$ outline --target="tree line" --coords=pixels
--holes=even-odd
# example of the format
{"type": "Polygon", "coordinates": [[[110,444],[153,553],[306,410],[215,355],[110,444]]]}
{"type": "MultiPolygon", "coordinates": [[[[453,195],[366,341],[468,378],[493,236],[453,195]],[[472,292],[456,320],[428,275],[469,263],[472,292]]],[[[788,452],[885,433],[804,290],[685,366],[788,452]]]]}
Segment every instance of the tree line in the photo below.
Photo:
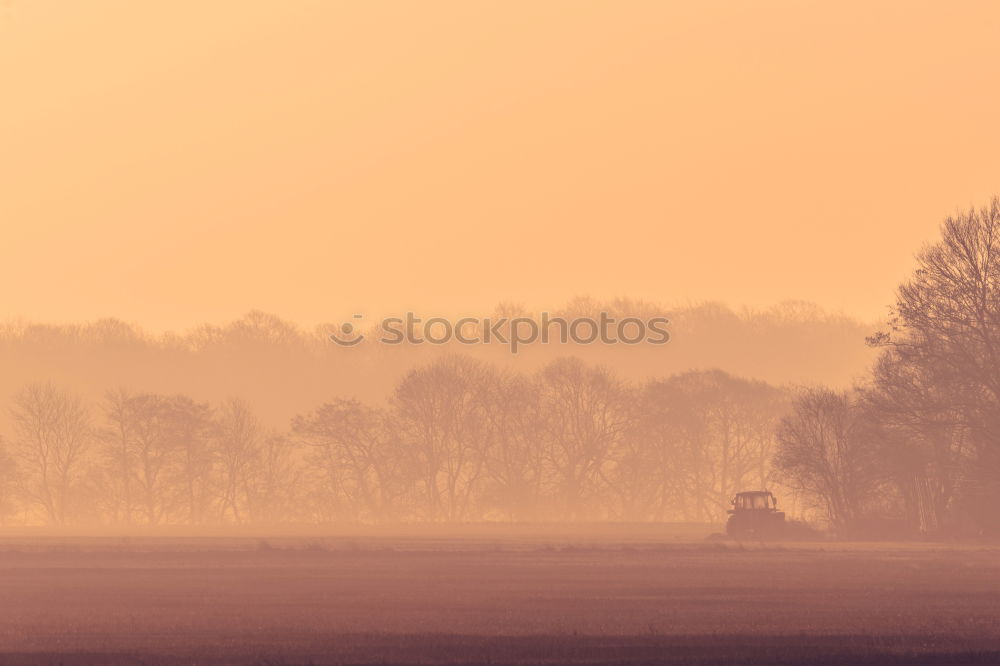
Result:
{"type": "Polygon", "coordinates": [[[213,405],[184,396],[113,390],[94,406],[65,389],[49,384],[30,384],[17,393],[11,405],[13,432],[0,446],[0,514],[7,523],[150,525],[180,524],[387,523],[402,521],[554,520],[719,520],[733,492],[766,485],[775,442],[774,429],[786,405],[787,392],[762,382],[736,378],[720,371],[691,372],[641,384],[625,382],[606,369],[569,357],[553,361],[533,374],[516,373],[467,356],[451,355],[406,373],[385,403],[378,406],[340,398],[300,413],[281,432],[265,426],[248,402],[235,398],[213,405]]]}

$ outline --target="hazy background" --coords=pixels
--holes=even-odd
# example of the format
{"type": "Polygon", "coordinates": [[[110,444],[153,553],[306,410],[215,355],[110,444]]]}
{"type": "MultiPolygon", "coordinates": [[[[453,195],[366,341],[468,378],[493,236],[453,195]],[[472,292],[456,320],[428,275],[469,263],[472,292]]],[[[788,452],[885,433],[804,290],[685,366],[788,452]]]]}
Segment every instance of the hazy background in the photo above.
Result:
{"type": "Polygon", "coordinates": [[[0,230],[0,318],[72,322],[115,316],[154,332],[229,322],[257,307],[310,328],[360,312],[376,315],[411,308],[446,316],[482,311],[503,300],[532,309],[556,307],[581,293],[604,299],[625,295],[678,307],[710,300],[761,310],[786,299],[802,299],[867,322],[882,318],[895,285],[913,269],[912,253],[935,235],[941,217],[984,199],[996,188],[1000,134],[995,131],[1000,89],[1000,7],[993,3],[613,2],[267,2],[76,3],[6,0],[0,8],[0,230]]]}

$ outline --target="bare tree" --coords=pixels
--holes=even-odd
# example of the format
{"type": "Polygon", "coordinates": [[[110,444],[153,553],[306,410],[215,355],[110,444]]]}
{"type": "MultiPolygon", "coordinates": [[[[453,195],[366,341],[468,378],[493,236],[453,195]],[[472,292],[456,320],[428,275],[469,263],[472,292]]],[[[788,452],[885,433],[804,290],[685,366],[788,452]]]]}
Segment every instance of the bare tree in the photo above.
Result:
{"type": "Polygon", "coordinates": [[[217,434],[218,427],[208,404],[197,402],[186,396],[177,395],[168,399],[165,406],[169,419],[169,436],[178,453],[171,483],[177,496],[177,505],[183,517],[191,524],[201,524],[208,519],[216,492],[214,473],[217,460],[210,442],[217,434]]]}
{"type": "Polygon", "coordinates": [[[691,460],[685,447],[685,424],[690,408],[678,383],[669,381],[659,382],[649,382],[637,396],[634,418],[628,430],[614,470],[613,487],[619,499],[621,517],[633,520],[676,520],[684,518],[692,505],[691,496],[684,482],[691,460]]]}
{"type": "Polygon", "coordinates": [[[102,454],[107,464],[101,472],[98,482],[102,491],[98,495],[113,522],[131,525],[136,508],[133,495],[135,459],[133,443],[134,439],[131,394],[123,388],[107,392],[103,408],[106,425],[98,431],[102,442],[102,454]]]}
{"type": "Polygon", "coordinates": [[[60,525],[67,524],[75,515],[74,499],[86,470],[86,461],[93,439],[93,432],[87,408],[79,398],[49,384],[31,384],[15,395],[12,414],[17,436],[15,443],[22,473],[21,481],[27,498],[42,509],[49,522],[60,525]]]}
{"type": "Polygon", "coordinates": [[[412,371],[397,386],[392,402],[405,441],[412,444],[424,494],[426,516],[432,520],[462,520],[470,517],[475,493],[483,474],[484,462],[482,448],[487,428],[485,392],[492,369],[483,363],[461,356],[450,356],[429,366],[412,371]]]}
{"type": "Polygon", "coordinates": [[[946,521],[967,471],[968,463],[975,459],[972,424],[949,387],[937,385],[927,377],[924,367],[904,362],[896,351],[888,348],[875,364],[872,383],[865,387],[863,394],[867,420],[872,424],[872,432],[878,439],[886,468],[891,473],[911,524],[923,533],[940,529],[946,521]]]}
{"type": "Polygon", "coordinates": [[[486,436],[482,443],[485,460],[485,476],[482,501],[484,512],[494,508],[510,520],[539,518],[544,488],[545,460],[539,437],[541,414],[537,381],[510,373],[498,373],[491,378],[484,394],[486,402],[485,416],[487,420],[486,436]]]}
{"type": "Polygon", "coordinates": [[[399,510],[398,501],[404,492],[404,478],[408,464],[407,453],[401,446],[385,411],[363,405],[355,400],[339,400],[322,406],[309,415],[298,417],[293,421],[293,432],[304,439],[313,451],[310,461],[318,476],[317,483],[322,488],[321,497],[329,504],[332,517],[379,522],[391,520],[399,510]]]}
{"type": "Polygon", "coordinates": [[[170,416],[165,398],[150,394],[138,394],[131,399],[131,409],[134,421],[134,442],[136,463],[136,479],[145,523],[152,525],[159,524],[171,508],[171,500],[168,483],[170,469],[177,453],[170,435],[170,416]]]}
{"type": "Polygon", "coordinates": [[[257,454],[253,458],[253,463],[245,487],[247,508],[252,523],[271,524],[292,520],[301,515],[296,502],[300,494],[301,464],[294,441],[282,434],[271,432],[262,437],[257,454]]]}
{"type": "Polygon", "coordinates": [[[775,471],[783,484],[810,499],[838,531],[847,532],[859,522],[884,490],[887,475],[881,462],[883,458],[866,431],[861,409],[849,393],[822,389],[809,389],[802,392],[793,403],[791,414],[782,420],[777,433],[779,445],[774,461],[775,471]]]}
{"type": "Polygon", "coordinates": [[[905,462],[907,479],[901,479],[902,492],[922,515],[932,511],[932,525],[942,518],[955,499],[961,501],[963,517],[973,516],[980,527],[1000,527],[996,512],[988,509],[1000,500],[1000,264],[1000,199],[994,197],[988,206],[949,218],[942,225],[940,241],[926,247],[917,257],[918,267],[911,279],[900,285],[889,329],[870,337],[870,342],[885,349],[875,369],[873,385],[869,398],[879,420],[897,432],[896,462],[905,462]]]}
{"type": "Polygon", "coordinates": [[[630,412],[628,391],[620,381],[602,367],[589,368],[577,359],[566,358],[550,363],[539,375],[541,413],[543,417],[541,431],[547,463],[552,474],[558,503],[564,517],[571,519],[598,518],[601,495],[607,491],[607,476],[608,466],[629,424],[630,412]]]}
{"type": "Polygon", "coordinates": [[[260,447],[264,436],[262,424],[247,403],[238,399],[231,399],[224,403],[219,412],[217,446],[220,477],[220,495],[219,516],[221,520],[225,521],[230,519],[237,523],[243,523],[250,517],[246,514],[247,506],[247,491],[252,479],[253,470],[260,452],[260,447]]]}

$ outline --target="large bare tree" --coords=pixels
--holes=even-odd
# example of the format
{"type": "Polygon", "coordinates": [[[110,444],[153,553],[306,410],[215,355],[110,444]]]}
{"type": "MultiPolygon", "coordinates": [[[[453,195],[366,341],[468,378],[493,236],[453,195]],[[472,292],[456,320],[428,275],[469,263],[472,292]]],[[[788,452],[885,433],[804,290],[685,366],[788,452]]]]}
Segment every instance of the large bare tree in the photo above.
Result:
{"type": "Polygon", "coordinates": [[[465,520],[472,516],[474,497],[484,473],[483,445],[487,436],[486,397],[493,369],[484,363],[462,356],[447,357],[431,365],[411,371],[398,385],[392,399],[392,404],[402,428],[402,438],[412,449],[420,472],[419,476],[424,496],[425,516],[431,520],[465,520]]]}
{"type": "Polygon", "coordinates": [[[540,518],[543,511],[543,497],[545,477],[545,458],[539,435],[542,419],[537,380],[511,373],[496,373],[491,379],[484,395],[486,403],[485,416],[487,420],[486,433],[482,442],[485,476],[481,509],[488,514],[496,510],[498,515],[511,520],[540,518]]]}
{"type": "Polygon", "coordinates": [[[579,359],[567,358],[550,363],[538,375],[541,420],[540,439],[551,475],[558,507],[563,517],[571,520],[600,518],[603,497],[609,492],[607,475],[616,450],[620,447],[631,418],[630,394],[626,386],[604,367],[588,367],[579,359]]]}
{"type": "Polygon", "coordinates": [[[962,503],[961,520],[973,516],[980,526],[1000,527],[996,512],[988,509],[1000,501],[1000,199],[995,197],[987,206],[948,218],[941,227],[941,240],[924,248],[917,257],[918,267],[911,278],[899,287],[889,328],[871,337],[872,344],[885,348],[875,370],[869,397],[874,417],[896,432],[896,462],[904,465],[908,479],[900,479],[904,496],[917,503],[918,514],[933,513],[931,524],[938,522],[956,501],[962,503]]]}
{"type": "Polygon", "coordinates": [[[16,452],[20,462],[20,477],[23,490],[27,499],[40,508],[51,523],[60,525],[68,523],[79,508],[74,502],[81,487],[94,435],[87,407],[79,397],[49,384],[30,384],[15,395],[12,413],[16,434],[16,452]]]}

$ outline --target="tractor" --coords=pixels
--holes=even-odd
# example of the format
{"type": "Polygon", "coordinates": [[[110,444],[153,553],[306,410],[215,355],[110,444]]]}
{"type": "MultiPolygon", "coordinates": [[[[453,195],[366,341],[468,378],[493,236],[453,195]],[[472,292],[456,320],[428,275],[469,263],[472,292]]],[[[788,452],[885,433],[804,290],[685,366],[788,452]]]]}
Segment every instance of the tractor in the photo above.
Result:
{"type": "Polygon", "coordinates": [[[726,534],[732,538],[770,538],[781,537],[785,531],[785,513],[777,510],[776,500],[773,494],[767,490],[739,492],[732,501],[733,509],[728,510],[729,516],[726,526],[726,534]]]}

